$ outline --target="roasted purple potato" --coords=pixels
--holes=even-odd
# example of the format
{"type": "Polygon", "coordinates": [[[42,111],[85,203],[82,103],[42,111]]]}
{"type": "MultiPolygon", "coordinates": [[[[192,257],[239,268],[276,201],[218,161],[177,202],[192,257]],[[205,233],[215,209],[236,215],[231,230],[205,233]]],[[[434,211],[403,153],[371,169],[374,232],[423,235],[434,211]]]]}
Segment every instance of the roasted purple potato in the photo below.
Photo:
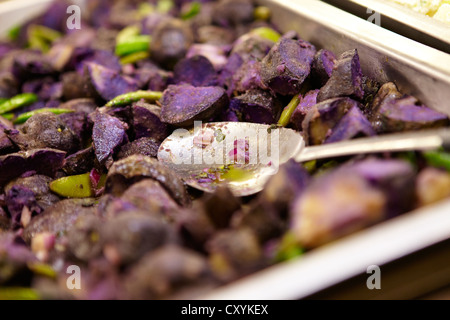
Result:
{"type": "Polygon", "coordinates": [[[158,160],[158,151],[164,140],[177,128],[192,129],[194,122],[240,121],[288,127],[302,135],[308,147],[363,137],[449,126],[448,115],[429,108],[412,96],[402,93],[393,82],[380,83],[363,72],[358,51],[353,47],[340,54],[324,49],[295,31],[281,32],[270,20],[271,10],[251,0],[155,0],[149,1],[93,0],[83,9],[81,29],[67,30],[67,2],[55,0],[48,10],[12,31],[10,40],[0,41],[0,299],[11,292],[46,299],[196,299],[216,288],[273,265],[299,256],[338,239],[413,210],[450,198],[450,156],[446,151],[372,154],[298,163],[292,160],[282,165],[259,194],[238,199],[225,185],[212,193],[204,193],[187,186],[176,173],[158,160]],[[83,290],[66,290],[67,266],[79,266],[83,273],[83,290]],[[285,111],[293,111],[286,120],[285,111]]]}

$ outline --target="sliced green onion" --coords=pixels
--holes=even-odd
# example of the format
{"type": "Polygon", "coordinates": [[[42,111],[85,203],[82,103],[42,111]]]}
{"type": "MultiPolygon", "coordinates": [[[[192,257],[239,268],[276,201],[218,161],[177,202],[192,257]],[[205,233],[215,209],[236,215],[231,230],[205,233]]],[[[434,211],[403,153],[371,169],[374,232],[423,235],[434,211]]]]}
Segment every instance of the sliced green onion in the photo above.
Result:
{"type": "Polygon", "coordinates": [[[265,6],[259,6],[255,8],[254,13],[254,18],[257,20],[269,20],[271,16],[271,9],[265,6]]]}
{"type": "Polygon", "coordinates": [[[119,106],[126,105],[140,100],[143,99],[149,102],[154,102],[160,99],[161,99],[163,93],[158,91],[146,91],[140,90],[138,91],[124,94],[117,97],[110,101],[105,105],[106,107],[119,106]]]}
{"type": "Polygon", "coordinates": [[[40,25],[30,25],[28,29],[28,34],[31,36],[40,38],[46,40],[50,42],[54,42],[62,37],[61,33],[53,29],[40,25]]]}
{"type": "Polygon", "coordinates": [[[424,152],[424,156],[427,161],[428,164],[434,167],[444,168],[449,171],[450,171],[450,153],[441,151],[431,151],[429,152],[424,152]]]}
{"type": "Polygon", "coordinates": [[[8,120],[12,120],[14,117],[14,113],[7,113],[0,115],[0,116],[8,120]]]}
{"type": "Polygon", "coordinates": [[[291,260],[300,256],[304,253],[304,249],[300,247],[296,239],[294,233],[288,232],[283,236],[279,245],[276,252],[275,261],[279,262],[291,260]]]}
{"type": "Polygon", "coordinates": [[[305,162],[302,164],[305,169],[310,173],[313,173],[315,171],[317,163],[317,160],[313,160],[311,161],[305,162]]]}
{"type": "Polygon", "coordinates": [[[53,278],[55,279],[57,277],[57,273],[50,265],[38,262],[28,263],[28,268],[35,274],[41,275],[49,278],[53,278]]]}
{"type": "Polygon", "coordinates": [[[173,8],[175,4],[174,4],[173,0],[159,0],[157,3],[156,10],[160,13],[167,13],[173,8]]]}
{"type": "Polygon", "coordinates": [[[14,110],[19,108],[33,103],[37,101],[39,99],[38,98],[35,94],[31,93],[23,93],[18,95],[17,95],[5,101],[0,104],[0,115],[14,110]]]}
{"type": "Polygon", "coordinates": [[[292,115],[299,104],[300,102],[300,95],[295,95],[291,101],[288,105],[283,111],[281,116],[278,122],[278,126],[286,127],[289,123],[292,116],[292,115]]]}
{"type": "Polygon", "coordinates": [[[148,3],[149,2],[143,2],[145,3],[141,3],[138,8],[138,12],[141,17],[144,17],[154,12],[155,10],[154,6],[148,3]]]}
{"type": "Polygon", "coordinates": [[[272,41],[274,42],[278,42],[279,41],[281,37],[280,33],[279,33],[273,29],[268,27],[258,27],[260,28],[256,28],[250,31],[251,34],[259,35],[259,36],[272,41]]]}
{"type": "Polygon", "coordinates": [[[141,28],[137,25],[131,25],[133,26],[129,26],[121,30],[116,37],[116,44],[127,42],[130,37],[138,36],[141,32],[141,28]]]}
{"type": "Polygon", "coordinates": [[[8,30],[8,36],[9,40],[13,41],[17,39],[20,33],[22,27],[20,26],[22,25],[17,25],[8,30]]]}
{"type": "Polygon", "coordinates": [[[55,108],[40,108],[42,109],[38,109],[23,113],[17,116],[13,121],[14,124],[19,124],[23,123],[36,114],[47,112],[50,112],[57,115],[61,114],[74,112],[75,111],[69,109],[55,108]]]}
{"type": "Polygon", "coordinates": [[[188,7],[185,11],[181,13],[181,17],[183,20],[187,20],[191,19],[200,13],[201,9],[201,3],[197,1],[194,1],[190,3],[188,7]]]}
{"type": "Polygon", "coordinates": [[[91,186],[90,173],[86,173],[84,174],[64,177],[53,181],[49,184],[50,189],[55,193],[63,197],[72,198],[88,198],[94,196],[94,193],[91,186]]]}
{"type": "Polygon", "coordinates": [[[135,63],[135,62],[146,59],[150,57],[150,53],[147,51],[142,51],[134,53],[133,53],[123,57],[120,59],[120,63],[123,65],[135,63]]]}
{"type": "Polygon", "coordinates": [[[140,35],[136,36],[132,36],[127,39],[123,42],[117,44],[115,50],[115,54],[119,56],[125,56],[134,53],[142,51],[148,51],[150,46],[151,41],[151,37],[148,35],[140,35]]]}
{"type": "Polygon", "coordinates": [[[36,290],[30,288],[14,287],[3,287],[1,288],[0,289],[0,300],[38,300],[41,298],[40,297],[36,290]]]}

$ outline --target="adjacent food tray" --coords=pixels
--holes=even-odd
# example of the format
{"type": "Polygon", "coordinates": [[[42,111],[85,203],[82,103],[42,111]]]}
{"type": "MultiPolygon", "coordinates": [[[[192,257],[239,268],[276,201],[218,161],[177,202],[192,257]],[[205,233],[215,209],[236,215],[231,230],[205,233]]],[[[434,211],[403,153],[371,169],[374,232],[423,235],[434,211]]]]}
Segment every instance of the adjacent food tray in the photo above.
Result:
{"type": "Polygon", "coordinates": [[[395,2],[391,0],[350,0],[346,1],[338,0],[324,0],[324,1],[367,20],[375,12],[379,13],[381,17],[381,26],[385,28],[396,32],[414,40],[448,53],[450,53],[450,26],[440,21],[434,19],[395,2]]]}
{"type": "MultiPolygon", "coordinates": [[[[299,299],[310,296],[324,289],[366,272],[367,268],[372,265],[381,266],[449,239],[450,235],[450,201],[445,201],[435,205],[419,209],[349,236],[309,252],[295,261],[280,264],[218,289],[203,297],[205,299],[299,299]]],[[[364,73],[381,82],[394,81],[402,92],[416,96],[430,107],[450,115],[450,69],[450,56],[442,52],[381,28],[318,0],[261,0],[257,2],[271,8],[274,24],[282,31],[295,30],[303,38],[322,48],[330,49],[337,54],[349,49],[358,49],[364,73]]],[[[11,27],[39,13],[51,0],[39,0],[32,3],[22,0],[18,0],[0,4],[0,35],[11,27]]]]}

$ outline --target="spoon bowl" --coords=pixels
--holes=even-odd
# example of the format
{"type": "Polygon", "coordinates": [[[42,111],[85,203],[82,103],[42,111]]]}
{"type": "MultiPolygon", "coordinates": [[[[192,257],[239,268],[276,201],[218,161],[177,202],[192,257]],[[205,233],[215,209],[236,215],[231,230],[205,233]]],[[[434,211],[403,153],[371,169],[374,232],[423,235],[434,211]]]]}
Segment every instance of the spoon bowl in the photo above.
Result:
{"type": "Polygon", "coordinates": [[[270,177],[277,173],[279,166],[291,159],[300,162],[326,158],[369,153],[386,152],[394,152],[414,150],[432,150],[444,146],[448,146],[450,139],[450,133],[449,129],[431,130],[385,135],[307,147],[301,133],[291,129],[261,124],[241,122],[226,122],[206,123],[196,122],[193,129],[178,129],[162,142],[158,152],[158,160],[176,172],[180,178],[184,180],[187,185],[206,192],[213,192],[220,186],[226,185],[234,195],[239,197],[252,195],[261,191],[270,177]]]}

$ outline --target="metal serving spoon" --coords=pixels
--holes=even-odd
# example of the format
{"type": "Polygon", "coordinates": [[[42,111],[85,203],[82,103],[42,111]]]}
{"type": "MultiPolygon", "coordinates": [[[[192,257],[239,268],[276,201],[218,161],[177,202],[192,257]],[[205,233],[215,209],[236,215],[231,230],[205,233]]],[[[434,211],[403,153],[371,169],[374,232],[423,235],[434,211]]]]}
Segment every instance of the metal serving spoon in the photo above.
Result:
{"type": "Polygon", "coordinates": [[[196,124],[192,130],[180,129],[175,130],[161,145],[158,152],[158,159],[173,170],[190,186],[206,192],[213,192],[218,186],[226,184],[235,196],[248,196],[261,191],[269,178],[276,173],[280,165],[292,159],[298,162],[304,162],[319,159],[351,155],[385,152],[395,152],[413,150],[432,150],[444,146],[450,146],[450,129],[429,130],[377,136],[315,146],[306,147],[303,137],[299,132],[285,128],[274,128],[268,125],[240,122],[219,122],[215,123],[196,124]]]}

